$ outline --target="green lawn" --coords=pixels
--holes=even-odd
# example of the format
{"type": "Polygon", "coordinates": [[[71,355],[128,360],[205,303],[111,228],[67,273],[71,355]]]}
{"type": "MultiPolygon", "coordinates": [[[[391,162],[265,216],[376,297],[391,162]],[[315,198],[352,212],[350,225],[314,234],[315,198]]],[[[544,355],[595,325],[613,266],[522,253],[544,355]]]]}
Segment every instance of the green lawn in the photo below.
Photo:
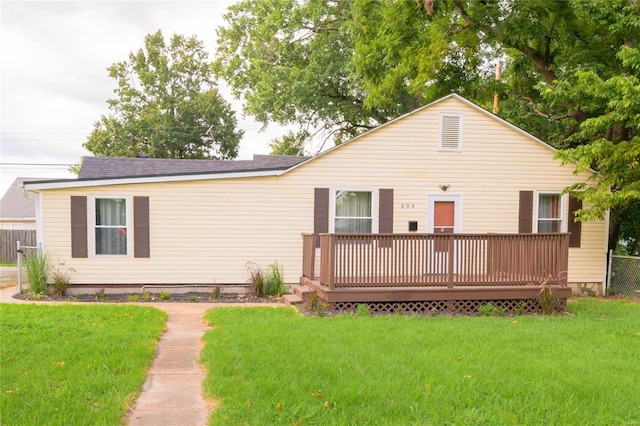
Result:
{"type": "Polygon", "coordinates": [[[579,299],[568,306],[573,316],[465,317],[303,317],[287,308],[227,308],[211,310],[206,317],[215,328],[205,335],[205,347],[202,358],[209,371],[205,384],[206,393],[221,403],[211,416],[211,424],[441,425],[446,424],[508,425],[515,424],[540,425],[627,425],[640,423],[640,304],[592,299],[579,299]]]}
{"type": "Polygon", "coordinates": [[[57,306],[0,304],[0,425],[118,425],[128,408],[135,400],[144,382],[146,371],[152,361],[158,339],[164,327],[166,314],[153,308],[132,306],[94,305],[65,305],[57,306]]]}

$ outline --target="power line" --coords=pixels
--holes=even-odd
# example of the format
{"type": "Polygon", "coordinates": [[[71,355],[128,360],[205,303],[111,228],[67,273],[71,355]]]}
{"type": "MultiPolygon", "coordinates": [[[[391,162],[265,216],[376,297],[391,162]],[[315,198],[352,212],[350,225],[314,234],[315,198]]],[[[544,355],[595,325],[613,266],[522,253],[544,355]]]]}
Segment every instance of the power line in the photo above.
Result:
{"type": "Polygon", "coordinates": [[[55,167],[69,166],[72,164],[70,163],[26,163],[4,162],[0,162],[0,165],[17,166],[57,166],[55,167]]]}

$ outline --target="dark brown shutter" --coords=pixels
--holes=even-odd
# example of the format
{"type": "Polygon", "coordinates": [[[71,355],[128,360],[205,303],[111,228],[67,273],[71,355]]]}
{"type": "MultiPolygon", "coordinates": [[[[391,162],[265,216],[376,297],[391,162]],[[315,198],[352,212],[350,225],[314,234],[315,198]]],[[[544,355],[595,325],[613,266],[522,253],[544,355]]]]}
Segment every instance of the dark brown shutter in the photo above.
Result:
{"type": "Polygon", "coordinates": [[[568,228],[568,232],[571,233],[569,241],[569,247],[580,247],[581,241],[581,222],[576,221],[575,218],[574,212],[578,210],[582,209],[582,200],[576,198],[570,195],[569,200],[569,209],[568,228]]]}
{"type": "Polygon", "coordinates": [[[520,191],[519,200],[519,220],[518,233],[532,233],[533,213],[533,191],[520,191]]]}
{"type": "Polygon", "coordinates": [[[314,231],[316,242],[316,247],[320,247],[320,240],[319,233],[329,233],[329,188],[315,188],[314,193],[314,231]]]}
{"type": "Polygon", "coordinates": [[[393,233],[393,189],[379,189],[379,233],[393,233]]]}
{"type": "Polygon", "coordinates": [[[88,245],[87,222],[87,196],[71,196],[70,206],[71,216],[71,258],[88,258],[88,245]]]}
{"type": "Polygon", "coordinates": [[[149,223],[149,197],[133,197],[133,213],[134,223],[133,227],[134,235],[134,258],[150,258],[150,246],[149,223]]]}
{"type": "MultiPolygon", "coordinates": [[[[379,192],[379,224],[378,222],[379,233],[393,233],[393,189],[380,189],[379,192]]],[[[385,238],[380,241],[380,247],[391,247],[393,241],[385,238]]]]}

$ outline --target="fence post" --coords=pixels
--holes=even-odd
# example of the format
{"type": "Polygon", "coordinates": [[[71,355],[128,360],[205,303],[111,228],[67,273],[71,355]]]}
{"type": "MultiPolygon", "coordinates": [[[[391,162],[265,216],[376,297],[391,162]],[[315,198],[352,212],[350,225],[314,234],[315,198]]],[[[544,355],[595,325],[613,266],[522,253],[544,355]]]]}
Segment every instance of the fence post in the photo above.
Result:
{"type": "Polygon", "coordinates": [[[18,285],[18,294],[22,293],[22,256],[21,245],[20,241],[17,241],[17,261],[18,285]]]}
{"type": "Polygon", "coordinates": [[[609,252],[608,264],[607,269],[607,276],[605,277],[604,284],[604,292],[603,296],[606,296],[610,285],[612,270],[613,250],[614,249],[610,249],[609,252]]]}

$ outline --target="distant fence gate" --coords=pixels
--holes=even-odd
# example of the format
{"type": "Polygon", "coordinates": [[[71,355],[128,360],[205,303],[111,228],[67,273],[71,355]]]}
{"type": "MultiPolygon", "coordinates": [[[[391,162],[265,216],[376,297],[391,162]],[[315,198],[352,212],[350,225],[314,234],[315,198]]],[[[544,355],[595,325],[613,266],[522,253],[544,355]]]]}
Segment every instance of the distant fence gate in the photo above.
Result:
{"type": "Polygon", "coordinates": [[[615,255],[610,253],[609,263],[607,295],[623,295],[636,297],[640,297],[640,257],[615,255]]]}
{"type": "Polygon", "coordinates": [[[20,241],[22,246],[37,246],[36,230],[12,230],[2,229],[0,232],[0,263],[16,263],[16,252],[17,242],[20,241]]]}

